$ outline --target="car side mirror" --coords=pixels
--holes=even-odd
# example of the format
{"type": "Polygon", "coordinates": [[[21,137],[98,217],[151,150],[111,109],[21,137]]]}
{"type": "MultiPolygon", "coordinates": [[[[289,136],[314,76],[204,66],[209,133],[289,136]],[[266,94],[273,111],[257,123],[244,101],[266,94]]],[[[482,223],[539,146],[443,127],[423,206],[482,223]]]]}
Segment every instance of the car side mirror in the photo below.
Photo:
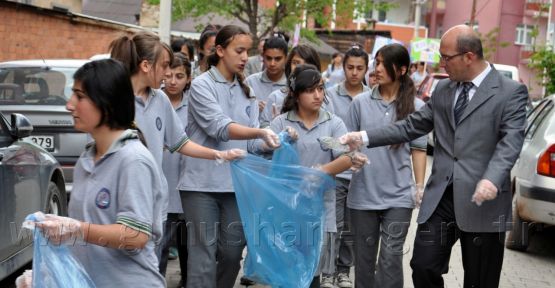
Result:
{"type": "Polygon", "coordinates": [[[11,113],[11,130],[12,128],[11,134],[18,139],[24,138],[30,136],[32,131],[33,131],[33,127],[28,118],[21,114],[17,113],[13,113],[12,115],[11,113]]]}

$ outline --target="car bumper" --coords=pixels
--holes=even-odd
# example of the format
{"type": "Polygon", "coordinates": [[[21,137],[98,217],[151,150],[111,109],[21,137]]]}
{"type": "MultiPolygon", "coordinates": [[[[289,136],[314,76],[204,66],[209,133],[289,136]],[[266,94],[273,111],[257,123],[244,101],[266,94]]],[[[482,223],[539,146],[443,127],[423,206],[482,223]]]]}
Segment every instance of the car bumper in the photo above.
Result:
{"type": "Polygon", "coordinates": [[[555,225],[555,189],[536,186],[531,183],[524,181],[517,181],[517,186],[516,187],[518,195],[517,204],[519,215],[522,219],[531,221],[555,225]]]}

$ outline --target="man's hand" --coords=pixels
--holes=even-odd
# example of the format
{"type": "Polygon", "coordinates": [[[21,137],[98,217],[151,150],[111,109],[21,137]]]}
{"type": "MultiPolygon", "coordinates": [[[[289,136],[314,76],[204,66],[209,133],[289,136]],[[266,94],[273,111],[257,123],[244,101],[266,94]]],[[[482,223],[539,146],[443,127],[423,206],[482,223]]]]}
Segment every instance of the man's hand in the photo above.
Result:
{"type": "Polygon", "coordinates": [[[478,182],[475,191],[472,197],[472,202],[474,202],[479,206],[485,201],[495,199],[497,195],[498,191],[497,187],[489,180],[487,179],[483,179],[478,182]]]}
{"type": "Polygon", "coordinates": [[[422,202],[424,191],[424,185],[422,184],[416,184],[414,188],[413,200],[414,200],[416,208],[420,208],[422,202]]]}
{"type": "Polygon", "coordinates": [[[363,141],[362,134],[361,132],[350,132],[340,137],[339,140],[341,144],[345,144],[349,146],[350,151],[354,151],[358,149],[363,145],[363,141]]]}

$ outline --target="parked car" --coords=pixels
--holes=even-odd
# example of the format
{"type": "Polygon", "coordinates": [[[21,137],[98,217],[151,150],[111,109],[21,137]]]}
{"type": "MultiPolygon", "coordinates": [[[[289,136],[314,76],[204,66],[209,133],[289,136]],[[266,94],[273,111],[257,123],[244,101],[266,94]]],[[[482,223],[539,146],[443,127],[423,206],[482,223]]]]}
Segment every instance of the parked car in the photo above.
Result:
{"type": "Polygon", "coordinates": [[[544,225],[555,225],[555,109],[555,95],[551,95],[539,103],[527,116],[527,125],[525,133],[525,141],[518,159],[511,172],[513,200],[513,224],[507,235],[506,248],[524,251],[528,248],[530,233],[533,227],[538,227],[544,225]]]}
{"type": "Polygon", "coordinates": [[[439,81],[439,80],[443,79],[448,78],[448,74],[442,73],[432,73],[427,75],[421,83],[417,90],[417,97],[426,102],[429,100],[432,95],[433,92],[439,81]]]}
{"type": "Polygon", "coordinates": [[[73,76],[74,72],[89,60],[27,60],[0,63],[0,111],[6,113],[20,113],[26,116],[35,127],[30,139],[54,155],[62,167],[67,186],[66,190],[70,193],[73,180],[73,168],[78,157],[84,150],[89,137],[73,128],[73,119],[65,107],[67,101],[72,94],[73,76]]]}
{"type": "Polygon", "coordinates": [[[20,226],[28,214],[38,211],[60,215],[67,215],[67,201],[63,174],[60,166],[54,157],[44,149],[30,141],[22,140],[32,134],[33,127],[25,116],[18,114],[11,114],[11,123],[7,122],[4,115],[0,114],[0,233],[0,280],[5,278],[32,260],[33,252],[32,237],[31,233],[22,233],[20,226]]]}
{"type": "Polygon", "coordinates": [[[500,74],[516,81],[521,82],[518,69],[516,66],[506,65],[493,63],[495,64],[493,64],[495,68],[500,74]]]}

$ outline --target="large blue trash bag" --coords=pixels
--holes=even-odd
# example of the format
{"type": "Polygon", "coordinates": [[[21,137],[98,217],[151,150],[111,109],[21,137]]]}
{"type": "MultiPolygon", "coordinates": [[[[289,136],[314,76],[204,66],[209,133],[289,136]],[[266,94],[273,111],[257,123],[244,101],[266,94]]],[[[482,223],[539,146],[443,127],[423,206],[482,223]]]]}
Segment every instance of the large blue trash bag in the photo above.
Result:
{"type": "MultiPolygon", "coordinates": [[[[82,288],[94,288],[95,284],[90,278],[78,260],[73,257],[69,249],[66,245],[55,245],[48,241],[42,234],[40,230],[37,228],[33,230],[34,238],[32,271],[33,269],[33,288],[73,288],[77,287],[82,288]]],[[[34,213],[26,216],[26,221],[36,221],[34,213]]],[[[75,245],[85,245],[77,242],[75,245]]]]}
{"type": "Polygon", "coordinates": [[[247,257],[244,263],[244,272],[247,277],[261,284],[271,285],[273,287],[309,287],[317,270],[320,256],[324,223],[324,208],[323,193],[335,187],[334,179],[320,171],[292,164],[299,163],[297,153],[289,144],[283,132],[280,136],[283,145],[274,152],[273,161],[250,155],[241,160],[231,162],[233,182],[238,205],[247,241],[247,257]]]}

